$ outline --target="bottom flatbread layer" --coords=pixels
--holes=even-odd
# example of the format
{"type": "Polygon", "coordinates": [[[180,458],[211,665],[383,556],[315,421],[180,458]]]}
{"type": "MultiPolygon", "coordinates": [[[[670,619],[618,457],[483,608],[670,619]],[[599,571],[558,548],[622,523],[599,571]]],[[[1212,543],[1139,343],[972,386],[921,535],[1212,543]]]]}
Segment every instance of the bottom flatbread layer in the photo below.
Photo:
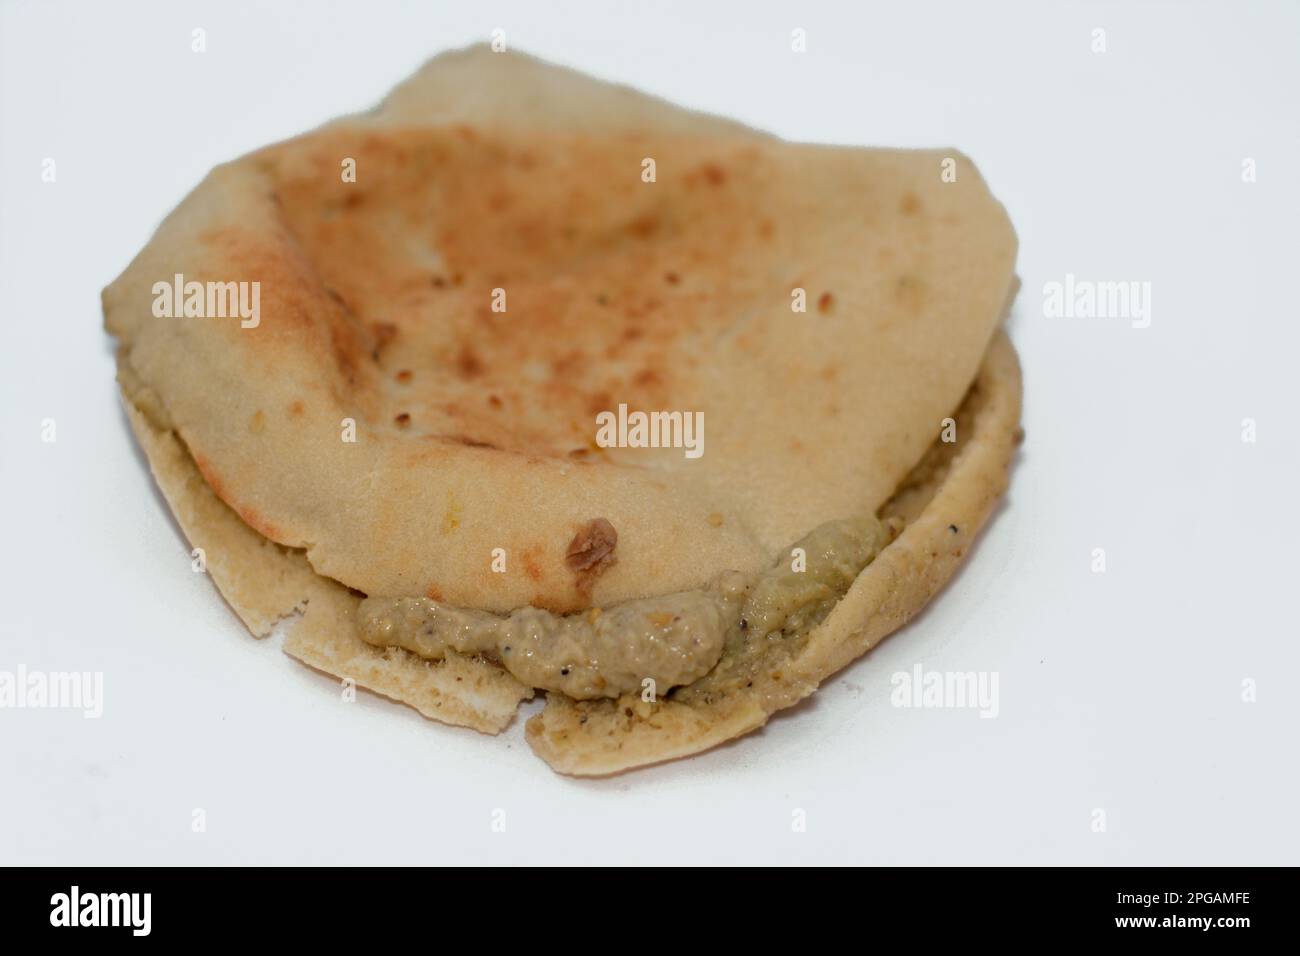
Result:
{"type": "MultiPolygon", "coordinates": [[[[880,514],[906,522],[903,532],[870,563],[829,616],[811,632],[797,654],[757,676],[751,685],[710,700],[686,703],[667,697],[652,703],[633,695],[617,700],[577,701],[549,693],[545,710],[527,722],[527,742],[555,771],[577,775],[603,775],[696,753],[763,726],[771,715],[810,695],[824,679],[856,659],[913,616],[949,578],[1006,488],[1008,469],[1020,437],[1021,378],[1017,358],[1008,338],[1000,332],[990,345],[979,374],[956,418],[957,442],[937,442],[880,514]]],[[[127,415],[159,485],[188,541],[205,552],[206,567],[218,589],[255,637],[266,636],[280,619],[301,612],[301,619],[290,623],[284,650],[310,666],[409,705],[431,719],[498,734],[533,691],[491,661],[450,653],[444,661],[430,662],[397,648],[375,648],[358,637],[354,621],[361,597],[337,581],[315,573],[302,551],[279,546],[252,529],[210,489],[178,435],[167,425],[154,397],[124,366],[118,366],[127,415]]]]}

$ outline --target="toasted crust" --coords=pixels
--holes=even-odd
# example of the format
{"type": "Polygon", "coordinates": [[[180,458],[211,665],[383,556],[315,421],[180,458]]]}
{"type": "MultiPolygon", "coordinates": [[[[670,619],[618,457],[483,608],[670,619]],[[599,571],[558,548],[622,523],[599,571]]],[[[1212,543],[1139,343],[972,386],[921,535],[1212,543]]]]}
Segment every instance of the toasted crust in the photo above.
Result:
{"type": "Polygon", "coordinates": [[[821,682],[862,655],[916,614],[951,576],[1006,488],[1009,467],[1020,439],[1021,379],[1017,358],[1008,338],[1001,332],[991,345],[973,389],[958,415],[958,442],[952,451],[938,444],[882,512],[908,521],[904,531],[867,567],[829,617],[813,631],[801,652],[774,673],[707,705],[687,705],[669,698],[650,704],[633,695],[616,701],[577,702],[558,694],[548,694],[546,710],[527,721],[527,740],[537,754],[558,772],[582,776],[604,775],[698,753],[761,727],[777,711],[788,708],[816,690],[821,682]]]}
{"type": "Polygon", "coordinates": [[[122,341],[125,365],[148,387],[215,493],[265,538],[303,551],[314,570],[372,595],[429,595],[463,606],[503,611],[527,604],[563,611],[699,586],[724,569],[752,571],[769,564],[779,549],[824,521],[879,507],[927,446],[937,421],[962,399],[998,322],[1013,274],[1016,241],[1007,217],[971,164],[955,151],[868,150],[789,144],[511,54],[478,51],[435,60],[372,115],[347,119],[213,170],[104,296],[107,327],[122,341]],[[704,415],[704,456],[689,459],[682,449],[596,448],[597,413],[629,409],[704,415]],[[237,318],[155,318],[155,287],[180,274],[188,281],[260,282],[260,324],[245,329],[237,318]],[[617,558],[593,583],[572,571],[565,552],[577,531],[597,517],[611,522],[620,542],[617,558]],[[636,104],[637,125],[614,121],[619,105],[636,104]],[[529,120],[516,104],[525,78],[534,109],[529,120]],[[465,88],[471,105],[455,112],[451,90],[465,88]],[[644,158],[657,161],[656,181],[642,181],[644,158]],[[491,568],[497,548],[509,556],[505,574],[491,568]],[[940,176],[945,159],[956,162],[955,183],[940,176]],[[346,160],[356,160],[356,182],[341,176],[346,160]]]}

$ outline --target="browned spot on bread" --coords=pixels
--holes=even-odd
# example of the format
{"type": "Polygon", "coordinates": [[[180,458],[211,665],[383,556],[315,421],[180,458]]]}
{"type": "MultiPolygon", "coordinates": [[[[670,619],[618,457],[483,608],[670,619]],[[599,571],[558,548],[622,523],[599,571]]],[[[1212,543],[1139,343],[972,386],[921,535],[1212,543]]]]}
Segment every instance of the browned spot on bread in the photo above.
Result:
{"type": "Polygon", "coordinates": [[[912,216],[918,213],[921,209],[921,202],[919,198],[915,193],[908,191],[903,196],[900,202],[899,208],[902,214],[912,216]]]}
{"type": "Polygon", "coordinates": [[[608,520],[602,517],[590,520],[580,528],[566,549],[565,564],[575,573],[578,592],[587,593],[598,576],[617,559],[614,554],[618,538],[616,530],[608,520]]]}
{"type": "Polygon", "coordinates": [[[535,582],[540,582],[543,576],[542,570],[539,562],[541,555],[541,548],[537,546],[530,546],[522,552],[521,559],[525,572],[529,579],[535,582]]]}
{"type": "Polygon", "coordinates": [[[758,229],[758,234],[761,239],[766,240],[770,240],[774,234],[775,229],[774,224],[770,219],[763,219],[760,223],[758,229]]]}
{"type": "Polygon", "coordinates": [[[487,401],[490,407],[494,409],[500,409],[503,407],[503,403],[500,397],[494,394],[488,396],[487,401]]]}
{"type": "MultiPolygon", "coordinates": [[[[356,329],[343,321],[329,324],[328,332],[331,352],[340,374],[351,385],[356,384],[360,376],[357,359],[362,349],[356,329]]],[[[378,362],[381,346],[375,344],[370,353],[373,360],[378,362]]]]}
{"type": "Polygon", "coordinates": [[[726,171],[719,165],[715,163],[705,163],[701,170],[705,180],[710,186],[717,187],[721,186],[725,183],[727,176],[726,171]]]}
{"type": "Polygon", "coordinates": [[[389,344],[398,334],[398,327],[390,322],[376,322],[371,325],[374,342],[373,352],[377,358],[379,352],[389,344]]]}
{"type": "Polygon", "coordinates": [[[584,370],[587,356],[581,349],[572,349],[563,354],[552,359],[551,364],[552,371],[557,378],[568,378],[575,377],[584,370]]]}
{"type": "Polygon", "coordinates": [[[425,591],[425,596],[432,600],[439,601],[443,600],[443,592],[435,584],[430,584],[425,591]]]}
{"type": "Polygon", "coordinates": [[[456,358],[456,367],[461,376],[465,378],[475,378],[483,372],[484,368],[481,360],[475,352],[468,346],[462,346],[456,358]]]}
{"type": "Polygon", "coordinates": [[[638,238],[645,239],[654,235],[659,230],[659,221],[652,215],[647,214],[638,217],[630,222],[627,227],[627,231],[632,235],[638,238]]]}
{"type": "Polygon", "coordinates": [[[413,374],[411,370],[407,369],[403,369],[398,371],[395,376],[396,381],[403,384],[408,383],[412,380],[413,374]]]}
{"type": "Polygon", "coordinates": [[[825,292],[819,297],[818,304],[818,310],[823,314],[829,313],[833,305],[833,295],[829,292],[825,292]]]}
{"type": "Polygon", "coordinates": [[[410,425],[411,417],[409,413],[404,412],[397,415],[394,420],[398,426],[404,428],[410,425]]]}
{"type": "Polygon", "coordinates": [[[465,435],[444,435],[444,440],[468,447],[499,450],[497,446],[490,442],[473,438],[465,435]]]}
{"type": "Polygon", "coordinates": [[[246,506],[237,509],[239,515],[249,526],[264,536],[273,540],[280,540],[282,535],[279,529],[273,524],[267,520],[255,509],[246,506]]]}
{"type": "Polygon", "coordinates": [[[295,400],[289,404],[288,410],[291,416],[296,417],[303,416],[305,409],[304,403],[300,400],[295,400]]]}
{"type": "Polygon", "coordinates": [[[454,493],[449,492],[446,506],[444,510],[441,527],[441,531],[444,536],[454,533],[460,525],[462,511],[461,506],[454,493]]]}
{"type": "Polygon", "coordinates": [[[668,271],[664,277],[666,282],[671,285],[675,285],[679,284],[680,280],[679,274],[673,271],[668,271]]]}

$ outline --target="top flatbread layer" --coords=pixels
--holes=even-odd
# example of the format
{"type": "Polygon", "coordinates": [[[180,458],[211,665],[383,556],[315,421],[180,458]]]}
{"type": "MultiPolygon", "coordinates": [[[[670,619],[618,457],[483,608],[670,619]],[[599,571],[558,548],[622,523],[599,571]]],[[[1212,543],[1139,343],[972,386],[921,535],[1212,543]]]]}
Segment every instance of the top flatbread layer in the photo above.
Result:
{"type": "Polygon", "coordinates": [[[971,164],[956,151],[865,150],[789,144],[522,56],[478,49],[436,58],[371,114],[349,118],[218,168],[182,203],[104,297],[108,327],[125,345],[124,361],[152,395],[154,412],[183,439],[211,488],[265,537],[304,550],[316,570],[369,594],[426,594],[460,605],[503,610],[527,604],[562,610],[693,587],[724,569],[753,570],[822,521],[877,509],[930,444],[972,380],[1011,290],[1016,244],[1008,219],[971,164]],[[705,413],[704,457],[690,461],[680,449],[596,449],[595,413],[618,407],[705,413]],[[180,272],[189,281],[260,282],[260,325],[243,329],[238,319],[154,318],[154,286],[180,272]],[[585,592],[564,557],[577,530],[599,516],[618,530],[617,561],[585,592]],[[791,311],[794,289],[806,290],[807,313],[791,311]],[[495,548],[505,549],[507,573],[491,571],[495,548]],[[339,176],[343,160],[356,160],[356,183],[339,176]],[[942,181],[941,162],[955,159],[956,182],[942,181]],[[341,441],[343,420],[356,422],[356,442],[341,441]],[[493,290],[505,291],[506,312],[492,312],[493,290]],[[642,181],[644,159],[655,160],[656,182],[642,181]]]}

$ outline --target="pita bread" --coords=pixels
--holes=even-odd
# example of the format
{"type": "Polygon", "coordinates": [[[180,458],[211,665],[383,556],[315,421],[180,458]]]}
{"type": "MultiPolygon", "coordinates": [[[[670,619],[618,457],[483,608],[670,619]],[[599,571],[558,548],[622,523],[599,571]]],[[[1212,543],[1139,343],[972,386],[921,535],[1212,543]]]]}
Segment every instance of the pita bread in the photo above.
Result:
{"type": "MultiPolygon", "coordinates": [[[[187,198],[104,296],[106,326],[120,341],[119,376],[134,429],[188,538],[208,550],[212,578],[255,635],[304,607],[285,648],[308,664],[411,704],[432,718],[496,733],[532,691],[489,659],[454,654],[434,663],[356,637],[357,595],[425,595],[453,605],[502,612],[528,604],[561,613],[699,587],[723,570],[757,571],[820,522],[892,508],[912,524],[872,563],[795,659],[790,703],[873,644],[929,598],[955,564],[953,541],[927,558],[928,530],[946,511],[961,519],[960,553],[1002,489],[1019,411],[1019,379],[1009,342],[995,334],[1014,286],[1015,233],[972,165],[958,153],[851,149],[795,145],[522,56],[475,49],[435,58],[376,109],[219,167],[187,198]],[[618,406],[703,411],[706,453],[596,446],[593,416],[618,406]],[[155,317],[156,284],[180,274],[189,282],[260,282],[260,320],[155,317]],[[906,492],[914,504],[902,514],[900,489],[984,364],[964,411],[976,430],[959,455],[906,492]],[[565,558],[575,535],[597,517],[617,528],[616,560],[590,581],[565,558]],[[957,182],[940,180],[941,161],[956,160],[957,182]],[[495,548],[509,557],[506,574],[492,571],[495,548]],[[654,159],[655,182],[644,182],[645,159],[654,159]],[[791,311],[799,289],[808,311],[791,311]],[[356,182],[340,175],[354,161],[356,182]]],[[[664,699],[643,727],[619,701],[573,702],[553,692],[527,736],[556,770],[601,774],[698,750],[762,724],[779,697],[689,704],[664,699]]]]}

